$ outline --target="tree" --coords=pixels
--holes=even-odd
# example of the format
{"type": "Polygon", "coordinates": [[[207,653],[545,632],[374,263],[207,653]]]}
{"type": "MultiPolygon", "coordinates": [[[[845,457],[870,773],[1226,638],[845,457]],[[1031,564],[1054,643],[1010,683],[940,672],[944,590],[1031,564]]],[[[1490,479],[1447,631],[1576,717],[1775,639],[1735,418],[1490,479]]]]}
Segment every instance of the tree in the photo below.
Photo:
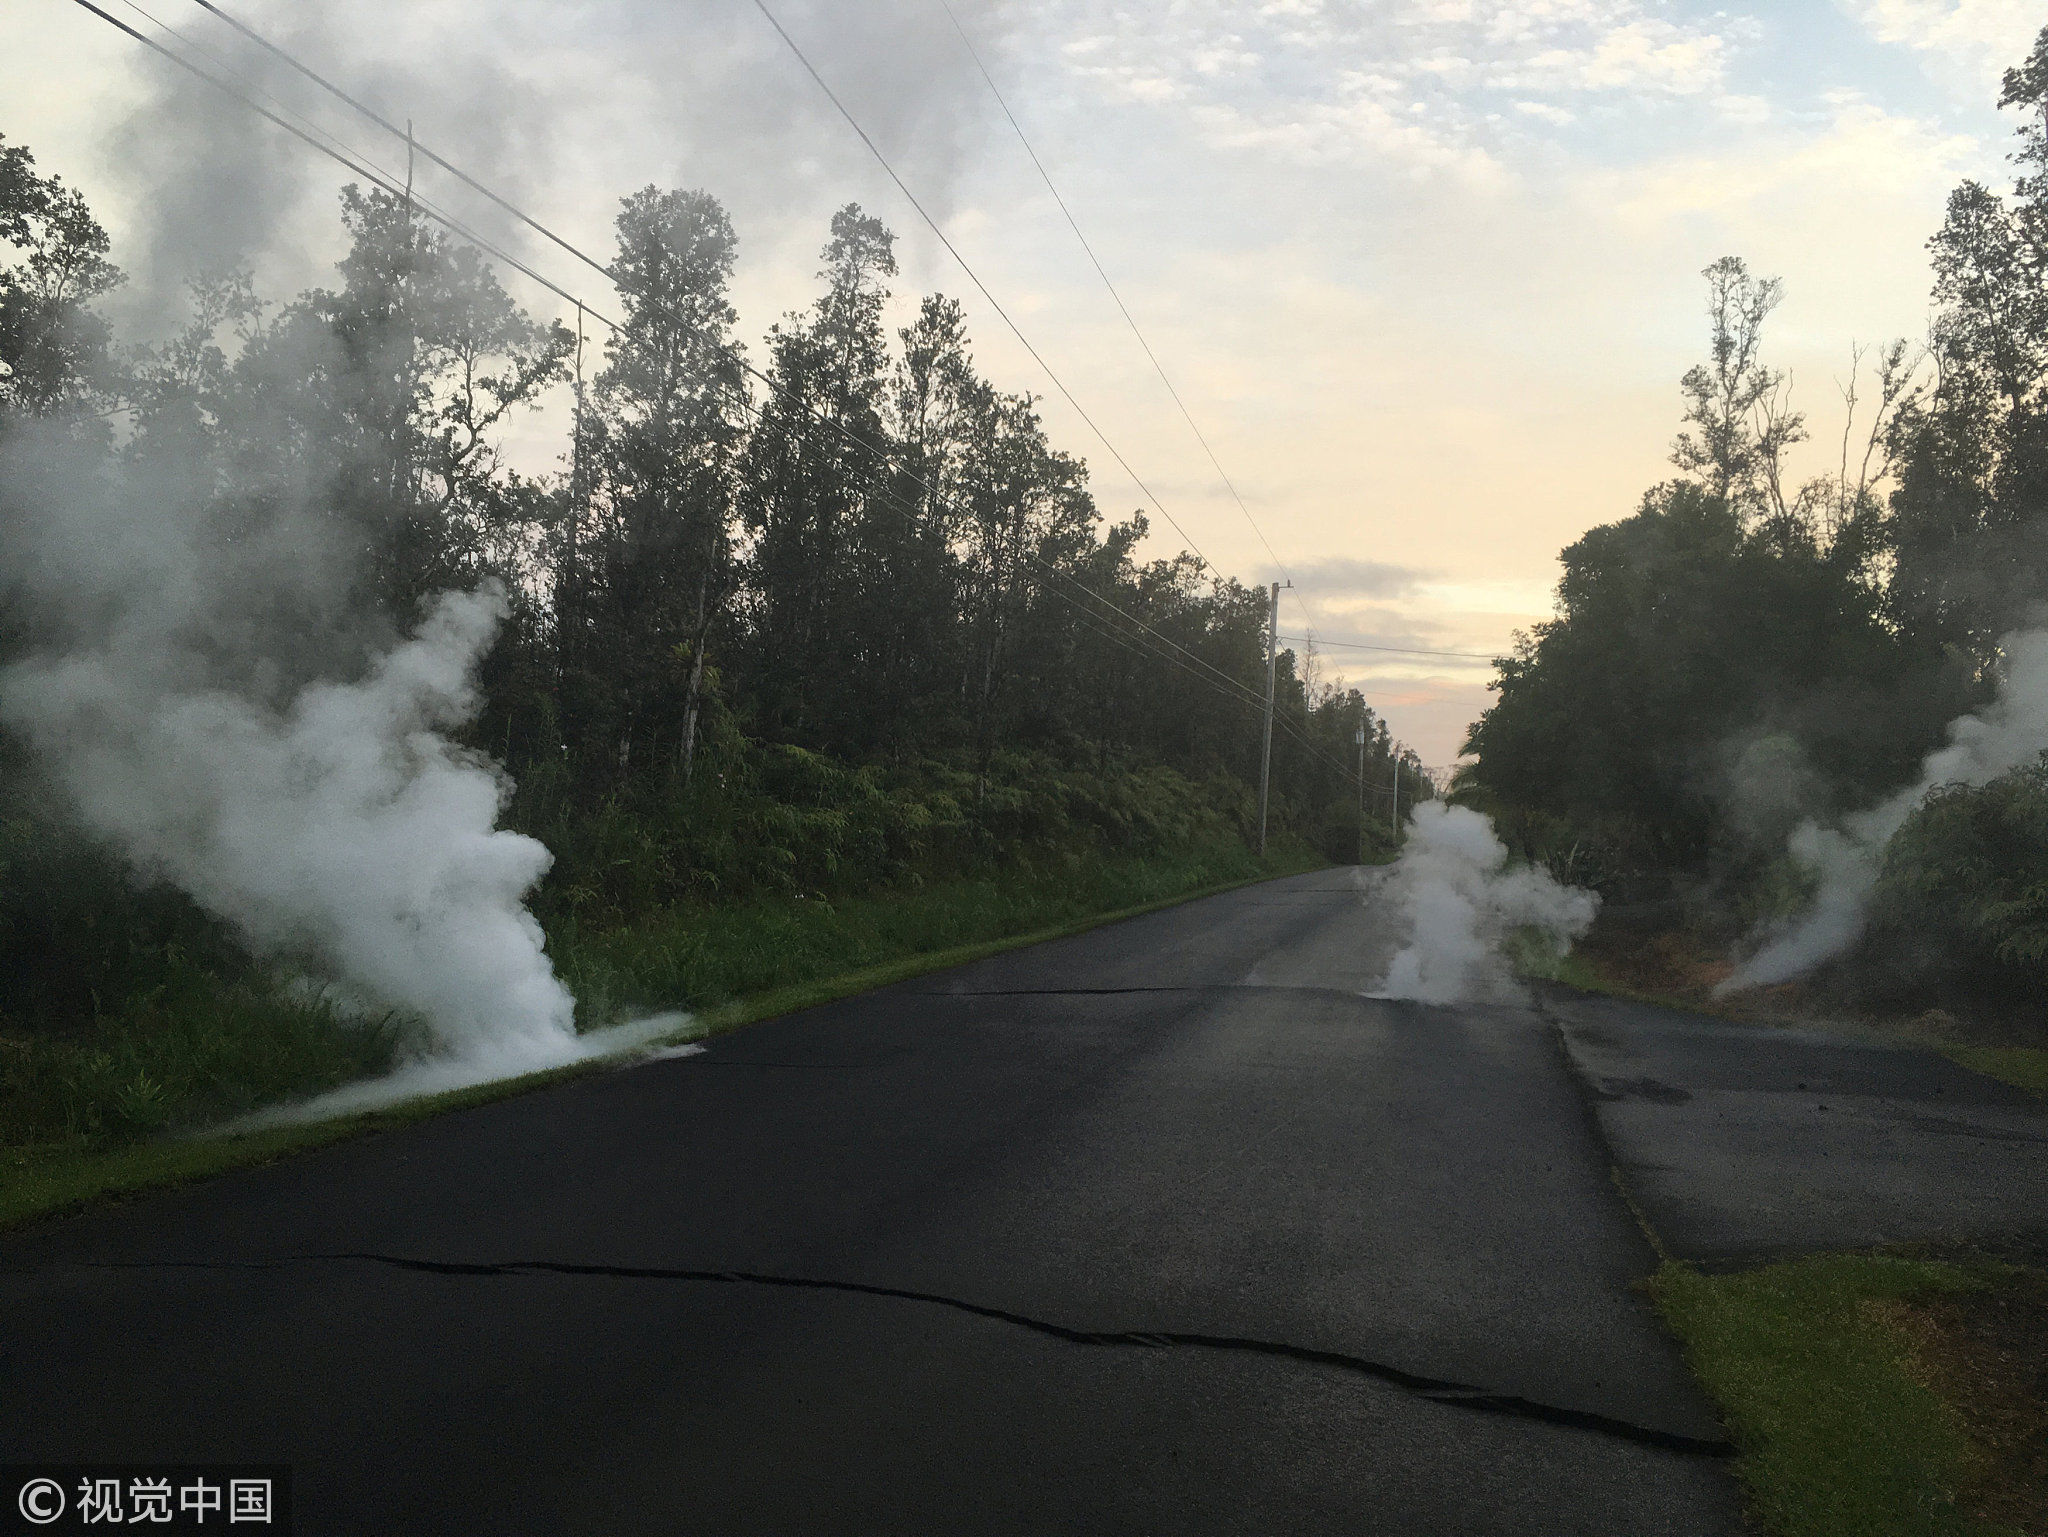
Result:
{"type": "Polygon", "coordinates": [[[600,717],[584,711],[583,744],[629,770],[636,754],[660,762],[664,748],[684,783],[691,777],[704,695],[709,639],[734,582],[731,542],[732,479],[746,397],[740,350],[728,335],[736,316],[727,295],[737,242],[722,205],[702,191],[663,191],[650,185],[625,200],[616,221],[620,249],[612,268],[625,308],[623,329],[608,342],[608,365],[598,378],[588,440],[577,451],[587,465],[565,511],[567,564],[558,566],[556,609],[560,645],[585,699],[601,686],[608,697],[600,717]],[[590,527],[580,552],[576,534],[586,520],[590,527]],[[589,485],[591,508],[580,506],[589,485]]]}
{"type": "Polygon", "coordinates": [[[1558,818],[1604,843],[1616,870],[1703,870],[1715,857],[1743,859],[1779,846],[1789,817],[1866,802],[1906,778],[1958,704],[1957,682],[1937,649],[1883,624],[1880,595],[1812,543],[1745,528],[1736,512],[1702,486],[1678,482],[1650,492],[1633,518],[1592,530],[1564,551],[1557,613],[1497,664],[1496,702],[1473,728],[1465,747],[1481,759],[1469,783],[1499,803],[1558,818]]]}
{"type": "Polygon", "coordinates": [[[1680,432],[1672,457],[1678,467],[1697,476],[1714,496],[1749,519],[1788,516],[1789,509],[1782,481],[1782,458],[1786,449],[1805,438],[1803,415],[1790,409],[1785,376],[1761,362],[1762,324],[1783,298],[1782,280],[1753,278],[1741,258],[1721,258],[1702,272],[1709,284],[1710,358],[1687,372],[1681,382],[1688,430],[1680,432]]]}
{"type": "Polygon", "coordinates": [[[359,591],[400,625],[411,623],[423,598],[517,563],[533,501],[503,466],[494,433],[562,376],[574,338],[560,323],[537,323],[511,300],[479,253],[426,226],[405,197],[351,186],[342,192],[343,224],[351,244],[340,264],[342,287],[305,294],[243,348],[237,381],[246,392],[272,396],[235,413],[244,451],[259,460],[285,448],[294,462],[275,464],[274,492],[319,498],[351,552],[359,591]]]}
{"type": "Polygon", "coordinates": [[[108,260],[111,242],[80,194],[56,177],[39,174],[27,148],[0,141],[0,244],[12,249],[17,259],[0,267],[0,420],[10,411],[41,419],[92,412],[102,406],[110,386],[109,327],[91,306],[123,282],[121,271],[108,260]]]}
{"type": "Polygon", "coordinates": [[[775,736],[822,747],[862,737],[873,718],[862,692],[875,678],[863,623],[876,605],[894,600],[853,557],[858,526],[874,501],[888,493],[895,446],[883,420],[889,356],[881,319],[887,280],[896,273],[892,234],[851,203],[834,215],[821,273],[827,289],[808,313],[788,317],[769,334],[771,393],[763,404],[741,468],[740,506],[753,543],[746,569],[754,657],[749,682],[761,726],[775,736]]]}
{"type": "Polygon", "coordinates": [[[2048,29],[2044,29],[2027,61],[2006,74],[2000,105],[2026,112],[2013,158],[2022,170],[2010,201],[1975,181],[1964,181],[1950,197],[1943,226],[1929,243],[1936,278],[1931,350],[1937,375],[1929,395],[1901,412],[1892,436],[1900,483],[1891,499],[1892,609],[1898,621],[1965,649],[1986,669],[1994,663],[1997,637],[2032,611],[2048,582],[2048,29]]]}

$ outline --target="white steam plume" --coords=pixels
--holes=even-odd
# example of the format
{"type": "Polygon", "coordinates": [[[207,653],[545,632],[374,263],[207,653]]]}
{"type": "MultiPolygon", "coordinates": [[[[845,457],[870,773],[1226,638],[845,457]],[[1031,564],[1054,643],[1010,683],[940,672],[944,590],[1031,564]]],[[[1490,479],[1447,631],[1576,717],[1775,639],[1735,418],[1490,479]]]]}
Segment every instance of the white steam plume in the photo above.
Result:
{"type": "Polygon", "coordinates": [[[1523,996],[1502,945],[1517,929],[1534,928],[1545,942],[1560,949],[1586,932],[1596,913],[1599,899],[1592,893],[1561,885],[1539,866],[1508,867],[1508,853],[1486,816],[1474,809],[1431,801],[1418,806],[1411,816],[1408,839],[1391,875],[1390,888],[1410,923],[1410,938],[1393,960],[1383,985],[1373,996],[1439,1003],[1517,1001],[1523,996]]]}
{"type": "Polygon", "coordinates": [[[567,1063],[678,1031],[676,1015],[579,1036],[573,998],[553,972],[541,928],[523,902],[552,859],[540,842],[496,826],[508,785],[502,770],[449,738],[477,709],[476,670],[508,609],[501,589],[440,595],[411,636],[394,636],[363,598],[358,572],[365,544],[383,533],[329,506],[330,486],[361,466],[298,442],[294,399],[271,381],[325,377],[340,366],[325,335],[288,333],[265,356],[233,435],[219,446],[161,431],[120,452],[68,422],[10,419],[0,437],[0,588],[16,662],[0,670],[0,723],[26,743],[83,822],[145,878],[168,881],[239,932],[253,951],[356,999],[418,1017],[418,1057],[392,1078],[348,1088],[294,1114],[351,1108],[567,1063]]]}
{"type": "Polygon", "coordinates": [[[301,958],[373,1000],[420,1016],[431,1035],[431,1052],[387,1080],[351,1086],[290,1114],[327,1114],[552,1067],[672,1033],[682,1021],[672,1014],[579,1038],[571,995],[552,971],[540,926],[522,903],[553,857],[537,840],[494,826],[506,786],[501,772],[443,736],[475,710],[474,670],[507,609],[501,590],[443,594],[415,635],[381,657],[359,683],[310,683],[280,712],[220,688],[178,687],[120,646],[25,662],[0,675],[0,719],[23,734],[58,774],[86,825],[115,842],[139,870],[169,880],[239,930],[259,952],[301,958]]]}
{"type": "Polygon", "coordinates": [[[1845,818],[1837,828],[1804,821],[1789,839],[1790,854],[1817,876],[1817,890],[1806,913],[1772,937],[1715,990],[1717,994],[1791,980],[1852,947],[1863,932],[1868,902],[1881,873],[1886,845],[1932,788],[1953,782],[1978,787],[2048,750],[2048,630],[2011,633],[2000,642],[2007,659],[2007,674],[1996,698],[1981,714],[1963,716],[1949,724],[1949,744],[1926,757],[1918,780],[1876,807],[1845,818]]]}

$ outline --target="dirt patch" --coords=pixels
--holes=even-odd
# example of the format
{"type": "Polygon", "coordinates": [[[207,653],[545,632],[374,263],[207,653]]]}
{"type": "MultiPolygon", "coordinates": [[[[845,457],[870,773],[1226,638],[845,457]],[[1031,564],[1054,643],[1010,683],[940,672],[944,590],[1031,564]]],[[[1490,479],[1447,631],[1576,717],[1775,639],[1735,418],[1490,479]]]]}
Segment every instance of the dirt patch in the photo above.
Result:
{"type": "Polygon", "coordinates": [[[1686,1000],[1710,997],[1713,987],[1732,973],[1733,965],[1726,953],[1683,928],[1646,929],[1635,923],[1596,924],[1594,930],[1579,943],[1576,950],[1606,981],[1636,991],[1686,1000]]]}
{"type": "Polygon", "coordinates": [[[2027,1268],[1984,1290],[1865,1304],[1908,1343],[1914,1374],[1954,1411],[1974,1450],[1966,1481],[1957,1498],[1971,1518],[2035,1537],[2048,1537],[2048,1273],[2027,1268]]]}
{"type": "Polygon", "coordinates": [[[1682,923],[1649,924],[1630,914],[1611,920],[1604,912],[1590,933],[1575,946],[1564,980],[1748,1023],[1845,1029],[1926,1046],[2048,1048],[2048,1009],[2032,1004],[1983,999],[1950,1000],[1947,1006],[1907,1011],[1860,1008],[1822,981],[1802,980],[1716,998],[1712,989],[1734,972],[1727,936],[1704,934],[1682,923]]]}

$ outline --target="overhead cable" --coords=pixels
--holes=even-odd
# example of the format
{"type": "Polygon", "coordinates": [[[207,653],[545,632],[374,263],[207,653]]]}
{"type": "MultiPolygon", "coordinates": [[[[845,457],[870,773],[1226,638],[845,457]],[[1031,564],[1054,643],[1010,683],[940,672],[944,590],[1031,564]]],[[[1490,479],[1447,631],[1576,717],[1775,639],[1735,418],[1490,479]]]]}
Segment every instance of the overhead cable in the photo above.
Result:
{"type": "Polygon", "coordinates": [[[1354,642],[1336,641],[1314,636],[1293,636],[1282,634],[1280,639],[1314,644],[1318,646],[1398,654],[1470,659],[1488,661],[1498,660],[1500,653],[1476,653],[1472,652],[1399,647],[1354,642]]]}
{"type": "MultiPolygon", "coordinates": [[[[1292,585],[1292,573],[1278,555],[1182,397],[1103,264],[952,7],[948,0],[938,0],[969,56],[1096,273],[1207,458],[1276,567],[1292,585]]],[[[1305,594],[1299,594],[1306,610],[1308,602],[1305,594]]]]}
{"type": "Polygon", "coordinates": [[[752,1],[901,193],[1063,397],[1137,487],[1207,567],[1215,569],[1197,543],[1147,485],[1035,347],[868,134],[764,0],[752,1]]]}
{"type": "MultiPolygon", "coordinates": [[[[215,74],[137,30],[89,0],[73,0],[77,5],[229,96],[350,171],[395,196],[404,194],[389,173],[382,172],[344,142],[308,123],[305,127],[262,105],[233,82],[215,74]]],[[[1113,601],[1094,591],[1034,552],[1025,552],[1027,558],[1046,569],[1055,580],[1067,583],[1095,603],[1121,617],[1179,656],[1148,648],[1126,647],[1171,663],[1227,695],[1263,710],[1263,701],[1248,686],[1187,649],[1113,601]]],[[[628,327],[541,274],[486,237],[414,192],[411,196],[422,213],[484,253],[500,261],[605,326],[628,346],[635,345],[628,327]]],[[[522,221],[610,277],[610,271],[496,195],[489,196],[522,221]]],[[[840,424],[819,416],[806,405],[806,410],[820,425],[830,426],[882,462],[881,451],[840,424]]],[[[428,157],[473,187],[482,187],[441,157],[429,153],[428,157]]],[[[786,388],[739,358],[742,368],[774,389],[786,392],[786,388]]],[[[391,126],[332,85],[326,87],[387,128],[391,126]]],[[[162,29],[197,51],[203,51],[171,27],[150,17],[162,29]]],[[[744,410],[759,416],[759,408],[742,393],[734,396],[744,410]]],[[[1283,721],[1283,727],[1311,752],[1319,751],[1283,721]]],[[[1078,599],[1054,586],[1045,589],[1077,606],[1078,599]]],[[[208,0],[195,0],[207,10],[231,20],[208,0]]],[[[940,493],[920,476],[910,477],[938,497],[940,493]]],[[[694,368],[692,374],[707,384],[719,382],[694,368]]],[[[665,306],[656,305],[686,327],[690,324],[665,306]]],[[[265,42],[266,49],[289,60],[282,50],[265,42]]],[[[235,22],[238,29],[255,38],[255,33],[235,22]]],[[[321,78],[300,66],[302,72],[317,81],[321,78]]]]}
{"type": "MultiPolygon", "coordinates": [[[[389,133],[403,137],[410,148],[449,173],[519,221],[598,273],[615,283],[619,280],[609,267],[545,225],[432,149],[419,143],[408,130],[403,130],[351,94],[299,60],[286,50],[264,37],[253,28],[240,21],[211,0],[195,0],[196,4],[225,22],[252,41],[389,133]]],[[[544,278],[467,227],[435,210],[430,209],[438,220],[463,238],[505,261],[516,270],[521,272],[570,303],[579,303],[577,299],[559,286],[544,278]]],[[[106,19],[154,49],[184,66],[216,86],[232,95],[241,95],[233,88],[126,26],[86,0],[75,0],[81,5],[106,19]]],[[[368,176],[372,174],[355,160],[342,155],[320,143],[305,131],[284,121],[243,96],[247,104],[309,144],[336,159],[358,174],[368,176]]],[[[806,403],[801,403],[809,415],[821,425],[829,427],[880,459],[879,451],[861,439],[842,423],[821,416],[806,403]]],[[[746,372],[772,390],[786,394],[786,387],[744,359],[739,357],[738,364],[746,372]]],[[[1203,668],[1228,682],[1234,682],[1228,676],[1164,636],[1159,638],[1203,668]]],[[[1173,526],[1193,546],[1194,542],[1133,472],[1132,478],[1173,526]]],[[[1143,621],[1090,590],[1090,596],[1110,607],[1134,624],[1143,626],[1143,621]]],[[[1082,412],[1084,418],[1109,450],[1129,473],[1129,467],[1092,421],[1082,412]]],[[[998,312],[1029,350],[1029,343],[984,287],[983,291],[996,306],[998,312]]],[[[690,321],[657,302],[653,305],[680,325],[690,328],[690,321]]],[[[622,334],[622,327],[593,309],[592,314],[612,329],[615,334],[622,334]]],[[[908,187],[903,187],[906,197],[910,197],[921,216],[931,223],[930,217],[910,194],[908,187]]],[[[979,287],[980,281],[955,250],[954,255],[979,287]]],[[[919,477],[913,477],[936,497],[939,492],[919,477]]],[[[1039,362],[1056,384],[1061,383],[1040,358],[1039,362]]],[[[1207,565],[1207,558],[1197,546],[1193,552],[1207,565]]],[[[764,6],[763,11],[780,32],[780,26],[764,6]]],[[[821,78],[817,81],[830,97],[830,91],[821,78]]],[[[791,39],[790,45],[802,59],[801,52],[791,39]]],[[[848,114],[848,121],[860,132],[859,126],[848,114]]],[[[944,234],[933,225],[941,240],[945,240],[944,234]]],[[[1073,402],[1077,411],[1081,410],[1077,402],[1073,402]]],[[[833,100],[836,106],[839,100],[834,95],[833,100]]],[[[875,150],[877,158],[881,158],[879,151],[875,150]]],[[[808,60],[804,59],[805,66],[809,68],[808,60]]],[[[1062,394],[1067,393],[1061,384],[1062,394]]],[[[1039,356],[1033,351],[1034,359],[1039,356]]],[[[899,178],[898,185],[903,186],[899,178]]]]}

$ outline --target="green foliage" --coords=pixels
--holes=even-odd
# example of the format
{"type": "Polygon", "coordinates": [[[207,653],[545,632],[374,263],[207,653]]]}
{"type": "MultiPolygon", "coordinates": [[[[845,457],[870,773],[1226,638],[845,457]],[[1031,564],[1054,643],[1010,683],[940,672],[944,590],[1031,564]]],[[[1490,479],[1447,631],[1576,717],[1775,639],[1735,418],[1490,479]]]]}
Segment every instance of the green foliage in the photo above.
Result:
{"type": "Polygon", "coordinates": [[[233,983],[181,956],[164,956],[153,979],[93,1017],[60,1031],[0,1032],[0,1147],[18,1150],[54,1145],[109,1145],[213,1123],[282,1099],[309,1095],[390,1068],[406,1036],[400,1022],[390,1017],[359,1018],[318,995],[254,973],[233,983]]]}
{"type": "Polygon", "coordinates": [[[2042,272],[2048,264],[2048,137],[2044,137],[2043,110],[2048,104],[2048,29],[2043,29],[2026,61],[2006,73],[1999,105],[2020,112],[2014,161],[2021,171],[2010,199],[1971,179],[1952,192],[1942,227],[1930,242],[1937,310],[1930,343],[1939,366],[1931,389],[1902,413],[1893,437],[1900,473],[1889,528],[1895,568],[1889,597],[1898,619],[1989,660],[1999,633],[2030,618],[2042,597],[2048,566],[2048,305],[2042,301],[2042,272]]]}
{"type": "MultiPolygon", "coordinates": [[[[1277,863],[1261,867],[1240,835],[1253,810],[1243,785],[1222,776],[1198,784],[1160,766],[1071,771],[1030,755],[999,755],[986,776],[940,763],[851,765],[799,748],[752,743],[728,731],[713,740],[704,771],[674,796],[615,794],[593,808],[578,798],[567,772],[529,776],[514,816],[551,839],[560,857],[535,903],[586,1028],[631,1009],[702,1008],[940,950],[1053,926],[1315,861],[1314,853],[1282,836],[1277,863]]],[[[0,952],[13,972],[0,1017],[0,1147],[41,1158],[51,1150],[117,1147],[317,1092],[387,1069],[418,1035],[407,1020],[358,1014],[292,979],[287,958],[260,963],[180,892],[139,883],[113,854],[77,834],[18,768],[0,805],[0,952]]]]}
{"type": "Polygon", "coordinates": [[[1980,787],[1952,784],[1934,789],[1890,841],[1874,904],[1864,962],[1888,977],[1947,976],[2036,996],[2048,979],[2048,753],[2040,761],[2013,770],[1980,787]]]}
{"type": "Polygon", "coordinates": [[[310,1094],[388,1068],[411,1035],[401,1019],[346,1011],[319,990],[289,981],[288,971],[252,961],[231,933],[175,890],[139,880],[113,853],[79,834],[24,769],[0,756],[0,958],[10,982],[0,1001],[0,1149],[23,1150],[113,1145],[217,1121],[277,1100],[310,1094]]]}
{"type": "MultiPolygon", "coordinates": [[[[635,1010],[680,1006],[700,1010],[814,980],[859,971],[917,955],[1055,927],[1089,915],[1141,907],[1163,899],[1252,878],[1266,868],[1234,837],[1227,842],[1146,853],[1048,852],[982,877],[947,880],[855,895],[764,898],[741,904],[689,905],[645,910],[602,930],[573,919],[557,925],[551,945],[591,1024],[635,1010]]],[[[1275,858],[1282,868],[1311,868],[1314,855],[1298,847],[1275,858]]]]}
{"type": "MultiPolygon", "coordinates": [[[[0,1027],[0,1195],[0,1218],[17,1197],[25,1212],[69,1200],[80,1179],[111,1179],[117,1188],[205,1170],[207,1158],[190,1159],[165,1136],[388,1070],[417,1037],[402,1019],[361,1017],[324,996],[246,966],[234,982],[173,953],[136,968],[133,990],[91,1018],[64,1022],[7,1020],[0,1027]],[[125,1162],[118,1151],[140,1143],[159,1150],[125,1162]]],[[[686,1007],[700,1012],[752,999],[777,998],[789,1008],[846,990],[835,978],[875,985],[877,968],[915,966],[918,958],[1062,928],[1257,877],[1314,867],[1314,852],[1286,839],[1263,864],[1232,836],[1218,843],[1122,852],[1042,851],[1027,861],[981,875],[837,897],[760,895],[752,900],[645,907],[606,923],[572,912],[551,924],[551,947],[587,1028],[609,1023],[626,1011],[686,1007]]]]}
{"type": "Polygon", "coordinates": [[[1992,1276],[1956,1265],[1873,1256],[1822,1255],[1730,1275],[1707,1275],[1673,1262],[1663,1266],[1651,1287],[1663,1314],[1684,1345],[1688,1362],[1720,1406],[1741,1453],[1737,1467],[1760,1523],[1774,1537],[1965,1537],[1976,1529],[1958,1510],[1955,1499],[1968,1471],[1971,1449],[1954,1415],[1909,1370],[1907,1344],[1884,1319],[1884,1307],[1919,1297],[1981,1288],[1992,1276]]]}
{"type": "MultiPolygon", "coordinates": [[[[1708,267],[1709,358],[1683,378],[1684,424],[1673,459],[1689,480],[1653,489],[1634,516],[1593,530],[1565,550],[1556,613],[1498,664],[1497,702],[1472,731],[1459,796],[1490,812],[1513,847],[1622,896],[1711,889],[1728,917],[1750,923],[1796,906],[1807,880],[1781,853],[1794,826],[1870,805],[1907,782],[1950,720],[1983,702],[1993,685],[1998,636],[2034,616],[2048,584],[2048,313],[2041,287],[2048,242],[2048,28],[2026,61],[2006,74],[2000,106],[2018,109],[2017,181],[2009,198],[1971,180],[1957,188],[1932,242],[1936,314],[1925,354],[1900,341],[1876,349],[1874,416],[1857,417],[1864,351],[1854,352],[1840,469],[1787,494],[1783,454],[1806,435],[1784,376],[1764,362],[1761,331],[1783,290],[1731,256],[1708,267]]],[[[1865,950],[1897,976],[1982,969],[2036,986],[2048,957],[2048,874],[2023,785],[1939,799],[1907,831],[1886,878],[1880,938],[1865,950]]]]}
{"type": "MultiPolygon", "coordinates": [[[[164,344],[118,351],[94,305],[120,278],[83,199],[0,145],[0,449],[0,527],[42,531],[51,507],[94,509],[116,528],[144,497],[196,568],[169,578],[149,563],[0,591],[0,646],[8,657],[98,649],[142,609],[180,680],[281,709],[311,680],[357,675],[439,590],[494,582],[512,595],[467,746],[511,771],[510,819],[558,856],[533,904],[593,1019],[624,1005],[727,998],[1250,875],[1266,597],[1183,554],[1141,562],[1142,518],[1106,527],[1081,461],[1053,446],[1030,396],[1004,392],[975,369],[959,305],[933,294],[894,338],[883,323],[895,268],[892,233],[853,205],[833,217],[816,302],[770,331],[763,361],[775,387],[751,398],[727,290],[738,246],[722,206],[706,192],[646,188],[624,200],[617,222],[624,328],[586,388],[579,336],[513,302],[480,254],[430,225],[409,198],[350,186],[340,197],[344,252],[333,284],[272,304],[240,273],[194,285],[191,322],[164,344]],[[579,390],[562,474],[528,479],[503,462],[507,428],[574,368],[579,390]],[[59,408],[93,429],[58,432],[59,408]]],[[[220,923],[78,831],[0,737],[0,964],[8,968],[0,1141],[117,1144],[321,1088],[389,1063],[411,1040],[405,1021],[355,1017],[290,985],[298,956],[250,956],[220,923]]],[[[1277,845],[1311,859],[1296,832],[1344,859],[1360,853],[1352,765],[1411,805],[1428,787],[1357,694],[1324,689],[1291,652],[1278,661],[1272,819],[1277,845]]],[[[1362,858],[1384,854],[1372,800],[1362,858]]]]}
{"type": "MultiPolygon", "coordinates": [[[[0,1148],[0,1228],[82,1207],[105,1197],[131,1195],[270,1160],[301,1149],[518,1094],[599,1068],[597,1064],[583,1063],[414,1100],[363,1114],[254,1132],[95,1145],[0,1148]]],[[[1088,913],[1050,926],[937,951],[920,950],[845,972],[789,984],[699,1016],[699,1028],[720,1031],[983,957],[1018,944],[1046,940],[1211,890],[1155,880],[1142,883],[1161,893],[1133,907],[1088,913]]],[[[1315,867],[1311,851],[1286,841],[1254,876],[1277,875],[1315,867]]]]}
{"type": "Polygon", "coordinates": [[[1466,791],[1512,813],[1510,835],[1556,848],[1569,833],[1598,881],[1622,883],[1634,872],[1705,869],[1714,856],[1753,858],[1779,846],[1795,815],[1864,799],[1906,777],[1960,700],[1941,652],[1916,644],[1882,623],[1879,597],[1850,565],[1813,541],[1764,524],[1746,531],[1736,509],[1699,486],[1676,482],[1650,494],[1633,518],[1593,530],[1564,551],[1557,614],[1499,664],[1498,701],[1474,728],[1467,746],[1481,759],[1465,780],[1466,791]]]}
{"type": "Polygon", "coordinates": [[[983,773],[939,760],[854,763],[788,744],[759,744],[722,725],[705,745],[698,772],[686,786],[627,785],[593,806],[581,795],[570,771],[539,765],[523,774],[511,808],[511,823],[547,842],[558,860],[535,900],[544,920],[570,915],[601,925],[619,924],[640,910],[682,902],[741,901],[763,896],[843,894],[1003,871],[1053,852],[1139,853],[1240,839],[1255,811],[1245,786],[1224,775],[1197,782],[1161,765],[1066,767],[1042,754],[1000,753],[983,773]]]}
{"type": "Polygon", "coordinates": [[[111,380],[108,355],[109,329],[90,305],[120,284],[123,274],[107,259],[112,244],[80,194],[55,177],[39,174],[26,147],[0,142],[0,254],[17,258],[0,265],[0,424],[9,411],[40,418],[90,410],[111,380]]]}

